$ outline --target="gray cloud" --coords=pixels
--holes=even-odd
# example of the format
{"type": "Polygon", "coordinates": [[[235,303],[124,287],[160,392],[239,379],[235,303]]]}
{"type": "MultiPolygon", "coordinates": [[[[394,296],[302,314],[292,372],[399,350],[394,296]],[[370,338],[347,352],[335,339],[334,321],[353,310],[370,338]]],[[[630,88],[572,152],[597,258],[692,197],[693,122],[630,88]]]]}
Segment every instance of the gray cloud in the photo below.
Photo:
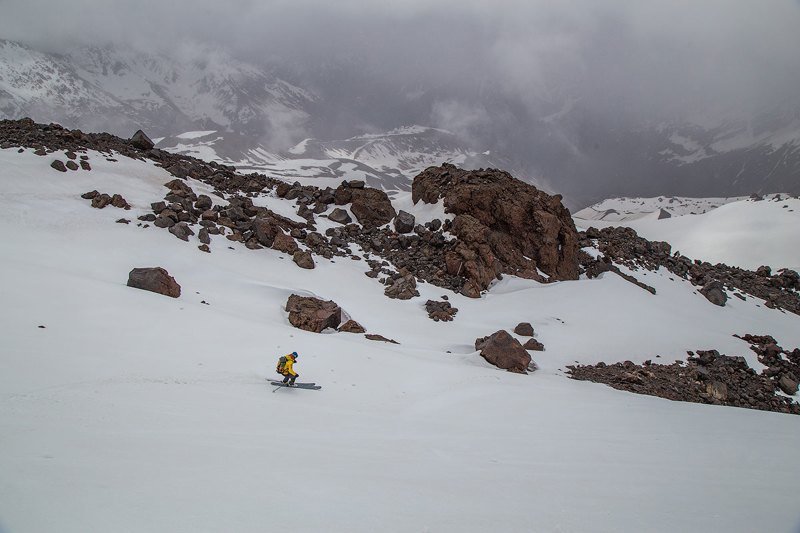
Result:
{"type": "Polygon", "coordinates": [[[0,36],[56,51],[67,45],[112,41],[130,42],[139,47],[173,48],[182,43],[200,42],[220,45],[251,61],[280,61],[293,66],[315,66],[343,59],[356,62],[397,84],[424,83],[432,87],[449,85],[479,92],[488,86],[535,106],[562,101],[565,92],[603,107],[624,104],[624,111],[667,116],[747,108],[790,96],[800,82],[800,4],[795,0],[752,1],[748,0],[668,0],[649,2],[626,0],[519,1],[405,0],[386,5],[360,0],[321,1],[187,0],[92,1],[4,0],[0,36]]]}

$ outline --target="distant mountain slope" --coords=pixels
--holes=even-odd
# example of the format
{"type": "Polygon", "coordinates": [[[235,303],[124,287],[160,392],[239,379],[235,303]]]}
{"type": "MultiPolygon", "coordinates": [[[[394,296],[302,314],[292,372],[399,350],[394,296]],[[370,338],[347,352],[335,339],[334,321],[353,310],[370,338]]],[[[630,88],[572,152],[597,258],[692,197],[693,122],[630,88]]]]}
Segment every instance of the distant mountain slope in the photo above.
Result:
{"type": "Polygon", "coordinates": [[[681,199],[675,216],[664,218],[659,216],[665,208],[657,207],[664,203],[655,199],[614,199],[597,205],[616,206],[603,211],[596,206],[582,210],[574,215],[576,225],[583,227],[627,226],[634,229],[641,236],[651,240],[670,242],[672,249],[691,258],[723,263],[753,270],[765,264],[775,269],[783,268],[800,269],[800,234],[797,230],[800,226],[800,199],[777,194],[758,200],[741,198],[681,199]],[[698,214],[678,214],[681,210],[694,209],[698,214]],[[635,212],[635,206],[647,206],[648,211],[635,212]],[[594,219],[584,217],[594,213],[605,215],[594,219]]]}
{"type": "Polygon", "coordinates": [[[202,48],[176,52],[171,57],[109,46],[70,49],[64,55],[46,54],[13,42],[0,40],[0,113],[9,118],[32,116],[41,121],[55,121],[69,127],[79,127],[90,130],[105,130],[125,136],[140,127],[157,136],[195,129],[227,129],[262,140],[284,135],[284,129],[302,128],[309,116],[306,109],[318,98],[312,92],[299,88],[261,69],[236,60],[219,50],[202,48]]]}
{"type": "Polygon", "coordinates": [[[469,168],[504,166],[505,161],[493,158],[490,153],[477,153],[468,149],[458,137],[448,131],[420,126],[409,126],[378,134],[368,134],[342,140],[322,141],[314,139],[305,139],[287,151],[273,152],[263,146],[250,147],[246,139],[234,134],[216,131],[187,132],[158,140],[157,146],[168,151],[235,166],[241,171],[258,171],[291,181],[308,179],[340,181],[344,179],[365,180],[368,185],[388,190],[410,190],[411,179],[426,168],[446,162],[469,168]]]}

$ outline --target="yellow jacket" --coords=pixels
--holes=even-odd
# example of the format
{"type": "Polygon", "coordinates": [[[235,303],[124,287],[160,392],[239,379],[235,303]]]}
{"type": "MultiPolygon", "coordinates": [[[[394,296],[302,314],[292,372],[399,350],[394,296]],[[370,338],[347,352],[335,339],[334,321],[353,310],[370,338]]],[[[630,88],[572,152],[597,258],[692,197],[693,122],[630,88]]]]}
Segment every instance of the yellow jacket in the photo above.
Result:
{"type": "Polygon", "coordinates": [[[286,355],[286,362],[283,368],[284,372],[282,373],[285,375],[297,376],[298,375],[293,369],[293,365],[296,359],[291,355],[286,355]]]}

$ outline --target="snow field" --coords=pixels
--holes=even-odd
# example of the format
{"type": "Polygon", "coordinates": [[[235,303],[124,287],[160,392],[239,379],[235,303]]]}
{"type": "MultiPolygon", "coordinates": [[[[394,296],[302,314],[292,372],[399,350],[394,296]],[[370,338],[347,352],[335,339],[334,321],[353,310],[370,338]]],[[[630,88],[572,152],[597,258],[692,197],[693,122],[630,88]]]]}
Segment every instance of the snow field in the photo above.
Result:
{"type": "MultiPolygon", "coordinates": [[[[749,357],[746,344],[731,337],[732,333],[771,333],[785,346],[800,346],[798,317],[735,299],[718,309],[669,273],[650,273],[639,279],[658,288],[656,297],[608,272],[602,279],[543,285],[507,276],[479,301],[420,284],[421,298],[403,302],[385,298],[382,284],[365,276],[365,261],[316,259],[316,270],[301,270],[278,251],[253,251],[216,236],[207,255],[158,228],[137,228],[135,218],[165,194],[170,175],[152,164],[90,153],[93,171],[60,173],[48,168],[51,158],[0,150],[0,228],[3,238],[0,266],[0,453],[0,527],[10,531],[377,531],[788,531],[798,523],[795,486],[800,472],[796,457],[800,420],[787,415],[666,401],[566,379],[559,369],[577,359],[581,362],[683,358],[687,349],[709,348],[749,357]],[[496,370],[474,352],[473,340],[502,328],[510,330],[520,321],[530,321],[548,351],[532,354],[542,370],[526,377],[496,370]],[[291,293],[314,294],[335,301],[370,332],[398,340],[398,346],[344,333],[313,334],[289,327],[283,305],[291,293]],[[182,285],[178,300],[126,287],[128,271],[135,266],[163,266],[182,285]],[[267,383],[278,355],[298,350],[301,380],[321,383],[322,391],[272,390],[267,383]],[[423,301],[444,295],[460,310],[452,323],[434,323],[424,314],[423,301]],[[89,190],[122,194],[135,209],[94,209],[78,195],[89,190]],[[134,220],[130,225],[113,223],[120,216],[134,220]]],[[[262,197],[263,206],[289,205],[280,199],[262,197]]],[[[208,192],[200,183],[190,182],[197,193],[208,192]]]]}

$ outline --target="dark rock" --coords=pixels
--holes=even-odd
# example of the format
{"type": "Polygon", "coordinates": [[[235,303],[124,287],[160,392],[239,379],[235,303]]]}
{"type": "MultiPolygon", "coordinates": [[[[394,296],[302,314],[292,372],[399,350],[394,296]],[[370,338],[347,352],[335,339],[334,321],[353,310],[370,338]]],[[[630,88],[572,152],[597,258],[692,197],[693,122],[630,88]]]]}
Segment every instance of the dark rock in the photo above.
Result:
{"type": "Polygon", "coordinates": [[[544,351],[545,347],[542,343],[535,339],[532,338],[527,340],[523,347],[523,348],[527,350],[538,351],[544,351]]]}
{"type": "Polygon", "coordinates": [[[137,130],[134,134],[130,139],[130,144],[135,147],[141,150],[149,150],[154,148],[154,144],[152,140],[141,130],[137,130]]]}
{"type": "Polygon", "coordinates": [[[452,321],[459,310],[446,301],[438,301],[428,300],[425,305],[425,308],[428,314],[429,318],[437,322],[440,321],[452,321]]]}
{"type": "Polygon", "coordinates": [[[410,233],[414,228],[416,223],[413,215],[405,211],[401,210],[397,215],[394,220],[394,225],[397,232],[401,234],[406,233],[410,233]]]}
{"type": "Polygon", "coordinates": [[[341,224],[348,224],[352,222],[352,219],[345,209],[338,208],[334,208],[328,216],[328,219],[334,222],[341,224]]]}
{"type": "Polygon", "coordinates": [[[78,168],[78,164],[74,161],[70,160],[71,161],[67,161],[66,165],[65,165],[67,169],[74,171],[77,171],[79,167],[78,168]]]}
{"type": "Polygon", "coordinates": [[[155,218],[154,223],[155,226],[161,228],[169,228],[176,224],[175,220],[168,216],[160,215],[155,218]]]}
{"type": "Polygon", "coordinates": [[[160,267],[134,268],[129,274],[127,286],[149,291],[175,298],[179,297],[181,293],[181,287],[169,273],[164,269],[160,267]]]}
{"type": "Polygon", "coordinates": [[[211,241],[210,240],[209,230],[204,227],[199,230],[198,237],[199,240],[202,244],[209,245],[211,241]]]}
{"type": "Polygon", "coordinates": [[[404,300],[410,299],[416,296],[419,296],[419,292],[416,289],[416,280],[412,274],[408,274],[395,280],[390,286],[385,289],[384,294],[390,298],[404,300]]]}
{"type": "Polygon", "coordinates": [[[88,171],[92,171],[90,163],[87,161],[82,159],[80,162],[80,166],[83,170],[88,171]]]}
{"type": "Polygon", "coordinates": [[[200,194],[194,204],[195,208],[201,211],[205,211],[211,209],[213,205],[211,198],[208,195],[200,194]]]}
{"type": "Polygon", "coordinates": [[[727,300],[727,296],[723,289],[724,288],[721,282],[715,280],[708,283],[701,289],[698,291],[711,303],[718,306],[724,306],[727,300]]]}
{"type": "Polygon", "coordinates": [[[52,162],[51,162],[50,166],[54,169],[61,172],[67,172],[67,168],[66,167],[62,161],[57,159],[52,162]]]}
{"type": "Polygon", "coordinates": [[[274,239],[272,247],[273,249],[289,254],[293,254],[299,250],[299,248],[295,240],[290,235],[286,234],[281,231],[277,233],[274,239]]]}
{"type": "Polygon", "coordinates": [[[312,297],[304,297],[292,294],[286,302],[285,310],[289,313],[289,322],[296,328],[308,331],[319,333],[328,328],[337,328],[341,321],[341,315],[342,311],[340,307],[332,301],[327,301],[312,297]]]}
{"type": "Polygon", "coordinates": [[[198,248],[199,250],[207,253],[210,253],[210,249],[208,245],[206,244],[202,244],[198,246],[198,248]]]}
{"type": "Polygon", "coordinates": [[[532,337],[534,334],[534,330],[531,324],[527,322],[522,322],[515,327],[514,331],[517,335],[524,336],[532,337]]]}
{"type": "Polygon", "coordinates": [[[395,344],[399,344],[398,342],[392,339],[390,339],[378,334],[365,334],[365,338],[369,340],[377,341],[395,344]]]}
{"type": "Polygon", "coordinates": [[[188,241],[188,237],[195,235],[194,231],[184,222],[180,222],[171,226],[168,231],[178,238],[184,241],[188,241]]]}
{"type": "Polygon", "coordinates": [[[103,193],[98,195],[93,198],[91,203],[92,207],[102,209],[111,204],[113,198],[107,194],[103,193]]]}
{"type": "Polygon", "coordinates": [[[258,243],[266,247],[271,247],[276,236],[281,233],[281,229],[275,220],[270,217],[257,217],[252,224],[252,230],[258,243]]]}
{"type": "Polygon", "coordinates": [[[111,205],[117,208],[120,208],[128,210],[132,207],[128,203],[122,196],[118,194],[113,194],[111,201],[111,205]]]}
{"type": "Polygon", "coordinates": [[[100,194],[97,190],[93,190],[93,191],[88,192],[81,195],[81,198],[89,200],[93,199],[100,194]]]}
{"type": "Polygon", "coordinates": [[[531,357],[521,344],[505,330],[500,330],[488,337],[477,339],[475,344],[477,350],[480,350],[480,355],[491,364],[503,369],[518,373],[526,373],[531,361],[531,357]]]}
{"type": "Polygon", "coordinates": [[[365,333],[367,331],[359,323],[351,319],[347,321],[339,327],[339,331],[342,332],[356,333],[357,334],[365,333]]]}
{"type": "Polygon", "coordinates": [[[341,186],[335,192],[336,204],[343,205],[340,201],[344,195],[349,196],[352,203],[350,210],[359,222],[366,228],[374,228],[388,223],[397,215],[388,197],[384,191],[372,188],[344,188],[341,186]]]}
{"type": "Polygon", "coordinates": [[[778,381],[778,386],[785,394],[792,395],[797,394],[799,385],[797,380],[794,376],[787,374],[783,374],[778,381]]]}
{"type": "Polygon", "coordinates": [[[296,251],[293,255],[293,260],[300,268],[309,269],[315,269],[315,264],[312,255],[309,251],[296,251]]]}

